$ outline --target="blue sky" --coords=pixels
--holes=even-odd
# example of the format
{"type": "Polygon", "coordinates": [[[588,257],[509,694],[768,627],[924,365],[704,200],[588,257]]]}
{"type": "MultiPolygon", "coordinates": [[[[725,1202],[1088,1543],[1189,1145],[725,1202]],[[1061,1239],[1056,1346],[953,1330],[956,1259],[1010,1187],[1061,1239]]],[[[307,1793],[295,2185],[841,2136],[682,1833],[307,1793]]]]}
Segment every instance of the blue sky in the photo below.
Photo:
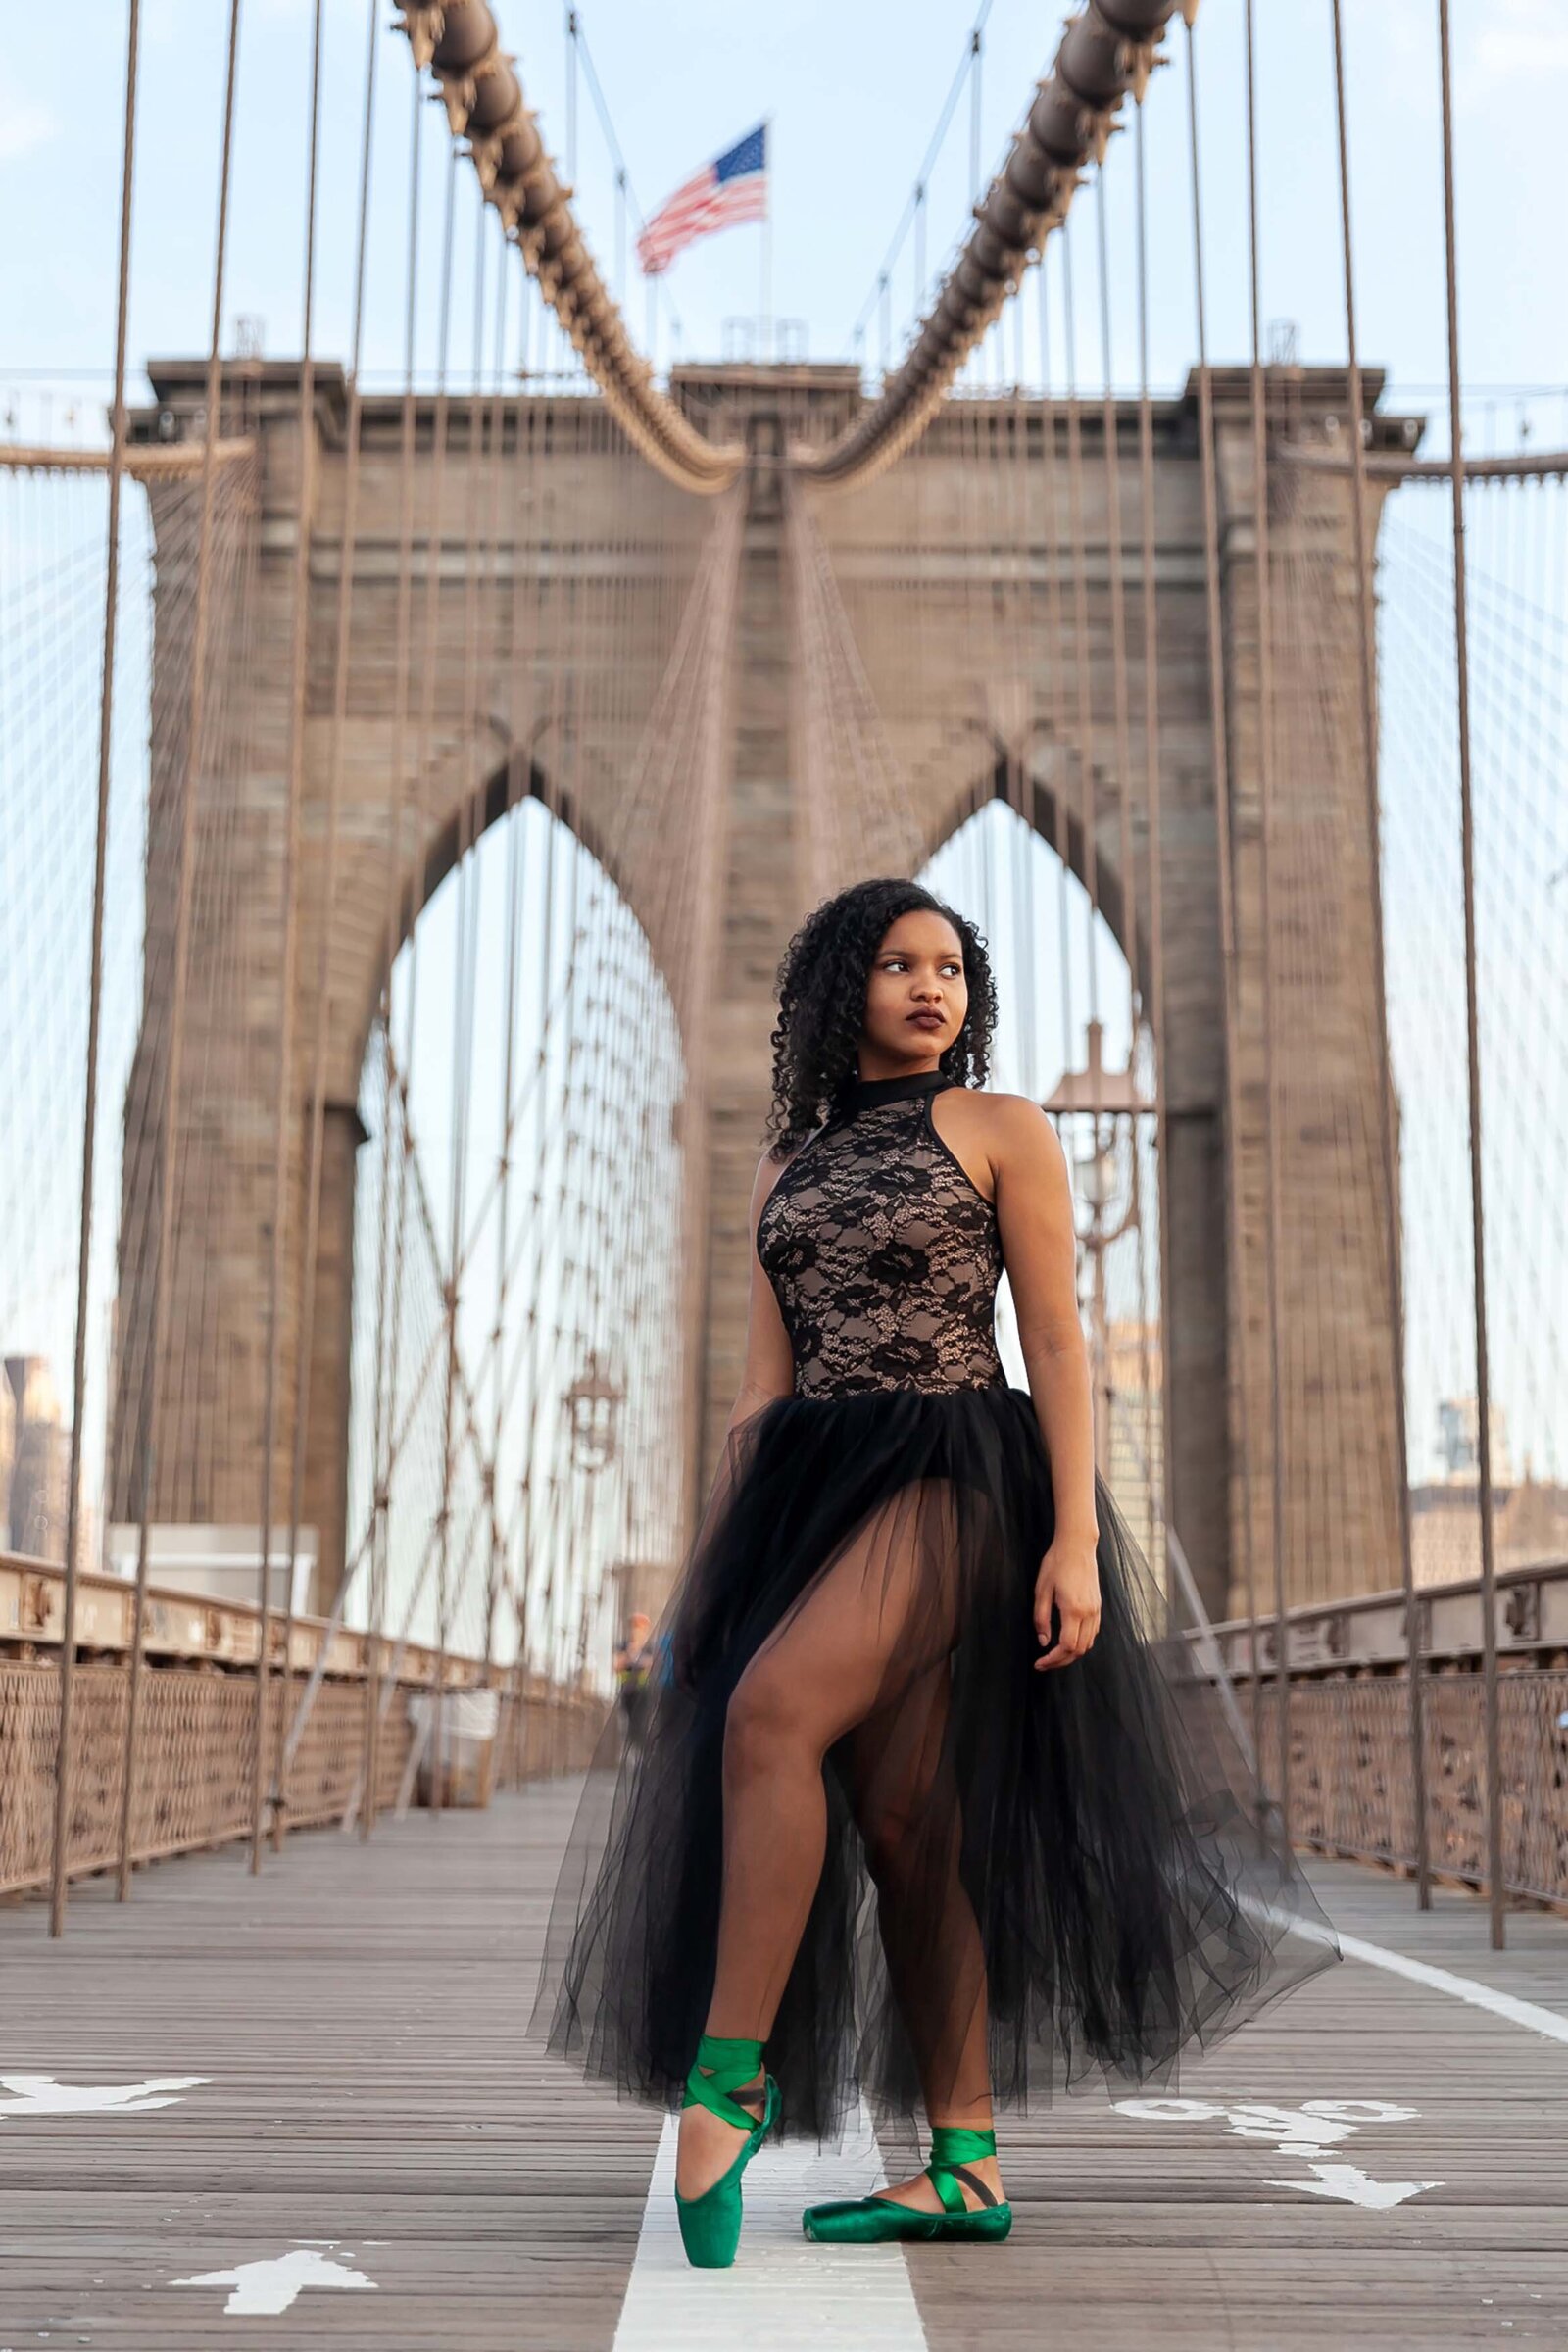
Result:
{"type": "MultiPolygon", "coordinates": [[[[775,312],[802,321],[812,357],[844,357],[967,39],[971,0],[742,11],[716,0],[680,0],[656,12],[621,0],[588,0],[580,15],[636,191],[646,209],[765,114],[773,128],[775,312]]],[[[1464,363],[1479,385],[1568,384],[1568,308],[1560,298],[1568,15],[1552,0],[1454,0],[1464,363]]],[[[12,28],[0,76],[0,205],[29,230],[0,251],[0,369],[105,370],[111,359],[123,8],[88,0],[66,95],[59,80],[59,21],[25,12],[12,28]]],[[[1347,0],[1363,350],[1413,387],[1441,383],[1445,363],[1434,0],[1347,0]]],[[[225,10],[217,0],[147,0],[131,354],[198,350],[206,336],[225,10]]],[[[1264,316],[1296,321],[1303,359],[1342,351],[1328,0],[1264,3],[1259,40],[1264,316]]],[[[270,356],[298,348],[309,0],[246,0],[228,314],[259,318],[270,356]]],[[[1242,358],[1247,343],[1241,0],[1204,0],[1198,22],[1213,353],[1242,358]]],[[[327,0],[318,349],[336,355],[346,347],[367,0],[327,0]]],[[[1153,376],[1179,381],[1194,348],[1182,67],[1156,75],[1148,105],[1153,376]]],[[[402,40],[383,30],[367,369],[392,370],[400,358],[402,208],[412,75],[402,40]]],[[[688,356],[718,355],[727,319],[759,309],[760,231],[742,227],[684,255],[668,280],[688,356]]],[[[988,174],[1056,40],[1057,11],[994,0],[984,37],[981,150],[988,174]]],[[[558,158],[566,144],[564,7],[497,0],[503,28],[558,158]]],[[[585,86],[579,91],[578,205],[608,273],[614,273],[616,235],[612,171],[585,86]]],[[[931,180],[928,263],[932,275],[963,227],[968,192],[968,97],[931,180]]],[[[1117,141],[1109,166],[1118,376],[1131,373],[1130,141],[1117,141]]],[[[895,270],[895,340],[914,314],[912,248],[895,270]]],[[[1513,405],[1498,395],[1499,414],[1471,429],[1512,432],[1513,405]]],[[[657,356],[671,357],[670,316],[662,309],[657,356]]],[[[639,338],[647,316],[640,285],[628,306],[639,338]]],[[[1081,372],[1097,374],[1087,320],[1081,372]]],[[[1560,399],[1549,411],[1554,432],[1568,432],[1560,399]]]]}

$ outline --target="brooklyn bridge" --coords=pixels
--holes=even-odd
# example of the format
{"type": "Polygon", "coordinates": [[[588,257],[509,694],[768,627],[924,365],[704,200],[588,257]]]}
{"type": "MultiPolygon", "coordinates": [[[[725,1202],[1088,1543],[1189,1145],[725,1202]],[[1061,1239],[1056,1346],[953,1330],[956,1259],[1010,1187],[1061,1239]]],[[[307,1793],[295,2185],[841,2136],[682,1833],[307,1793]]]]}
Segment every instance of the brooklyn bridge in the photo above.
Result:
{"type": "MultiPolygon", "coordinates": [[[[1568,2342],[1568,371],[1557,320],[1472,368],[1504,318],[1560,312],[1562,32],[1529,0],[1430,0],[1373,17],[1339,0],[1091,0],[1062,24],[866,10],[849,44],[909,47],[933,118],[866,117],[883,215],[832,196],[825,153],[801,168],[816,228],[869,287],[854,332],[773,313],[791,221],[762,224],[763,299],[688,357],[665,274],[632,287],[638,159],[707,132],[647,122],[605,3],[551,29],[514,0],[228,0],[222,11],[124,0],[115,71],[69,142],[0,83],[0,162],[25,214],[0,385],[0,880],[8,1006],[0,1047],[0,2343],[637,2347],[1085,2343],[1211,2349],[1568,2342]],[[1003,2121],[1016,2230],[1004,2256],[887,2246],[825,2259],[800,2237],[801,2204],[900,2174],[865,2115],[844,2145],[760,2152],[737,2269],[694,2290],[673,2227],[673,2121],[581,2086],[523,2034],[556,1873],[634,1621],[657,1621],[699,1524],[741,1377],[779,956],[806,913],[848,881],[922,878],[986,936],[1002,997],[992,1081],[1051,1114],[1072,1168],[1098,1463],[1147,1554],[1196,1692],[1236,1728],[1337,1932],[1346,1960],[1151,2096],[1086,2095],[1003,2121]],[[68,278],[89,143],[97,311],[26,292],[68,278]],[[284,242],[296,315],[264,337],[253,312],[284,242]]],[[[998,1344],[1025,1386],[1006,1283],[998,1344]]]]}

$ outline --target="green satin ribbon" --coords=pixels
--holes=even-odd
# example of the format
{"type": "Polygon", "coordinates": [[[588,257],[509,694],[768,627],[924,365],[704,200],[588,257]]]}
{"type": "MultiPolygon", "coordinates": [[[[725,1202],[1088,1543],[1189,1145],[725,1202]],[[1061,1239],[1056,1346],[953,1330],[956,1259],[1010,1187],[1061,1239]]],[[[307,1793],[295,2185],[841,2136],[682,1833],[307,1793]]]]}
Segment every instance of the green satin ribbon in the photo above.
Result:
{"type": "Polygon", "coordinates": [[[995,2130],[979,2132],[957,2127],[932,2126],[931,2156],[925,2169],[945,2212],[952,2216],[967,2212],[961,2186],[950,2168],[995,2157],[997,2151],[995,2130]]]}
{"type": "Polygon", "coordinates": [[[762,2069],[762,2045],[760,2040],[705,2035],[701,2037],[697,2058],[688,2077],[682,2107],[700,2103],[726,2123],[749,2133],[756,2132],[760,2118],[729,2095],[753,2082],[762,2069]]]}

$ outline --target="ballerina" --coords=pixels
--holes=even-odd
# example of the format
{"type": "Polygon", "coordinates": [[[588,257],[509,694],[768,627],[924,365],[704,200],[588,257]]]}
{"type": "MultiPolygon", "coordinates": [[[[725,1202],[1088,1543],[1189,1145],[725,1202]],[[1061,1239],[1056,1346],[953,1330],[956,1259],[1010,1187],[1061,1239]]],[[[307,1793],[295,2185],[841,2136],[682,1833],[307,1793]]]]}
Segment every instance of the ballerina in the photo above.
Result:
{"type": "Polygon", "coordinates": [[[805,2212],[808,2238],[999,2241],[1012,2226],[996,2154],[994,2112],[1097,2072],[1146,2085],[1337,1954],[1227,1721],[1180,1644],[1156,1636],[1155,1586],[1095,1463],[1090,1376],[1077,1299],[1075,1228],[1066,1160],[1050,1119],[1027,1098],[985,1091],[996,995],[984,942],[964,918],[916,883],[873,879],[821,905],[793,939],[780,967],[770,1139],[757,1169],[746,1366],[702,1521],[662,1619],[672,1672],[656,1692],[639,1756],[590,1775],[553,1905],[540,1996],[552,2049],[643,2098],[681,2106],[675,2201],[687,2255],[702,2268],[732,2263],[741,2231],[741,2174],[769,2130],[827,2137],[862,2094],[879,2118],[929,2123],[928,2165],[892,2188],[805,2212]],[[1007,1273],[1029,1390],[1009,1384],[995,1343],[995,1293],[1007,1273]]]}

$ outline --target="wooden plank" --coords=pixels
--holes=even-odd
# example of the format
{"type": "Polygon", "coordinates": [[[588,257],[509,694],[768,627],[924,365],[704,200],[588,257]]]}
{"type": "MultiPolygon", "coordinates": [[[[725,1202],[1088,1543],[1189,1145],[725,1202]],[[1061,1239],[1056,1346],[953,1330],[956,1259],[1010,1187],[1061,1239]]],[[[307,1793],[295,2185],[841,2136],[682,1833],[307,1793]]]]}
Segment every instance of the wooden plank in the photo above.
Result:
{"type": "MultiPolygon", "coordinates": [[[[1100,2093],[1060,2100],[1047,2114],[1004,2120],[999,2136],[1015,2231],[993,2263],[982,2252],[911,2257],[910,2269],[930,2346],[949,2352],[973,2343],[976,2297],[983,2302],[986,2345],[1040,2344],[1044,2314],[1051,2342],[1103,2351],[1298,2352],[1329,2345],[1392,2352],[1474,2343],[1568,2344],[1568,2050],[1449,1997],[1348,1960],[1281,2003],[1215,2052],[1183,2062],[1175,2096],[1232,2110],[1250,2102],[1294,2108],[1308,2100],[1384,2101],[1415,2112],[1401,2122],[1366,2122],[1318,2161],[1348,2163],[1378,2181],[1439,2180],[1442,2184],[1381,2213],[1269,2183],[1313,2179],[1309,2159],[1281,2152],[1277,2137],[1241,2138],[1225,2120],[1157,2123],[1118,2114],[1100,2093]]],[[[1512,1949],[1490,1953],[1485,1907],[1468,1895],[1440,1893],[1433,1913],[1418,1914],[1409,1885],[1342,1863],[1312,1868],[1327,1912],[1344,1931],[1556,2010],[1568,2010],[1568,1929],[1558,1917],[1520,1913],[1510,1920],[1512,1949]]]]}
{"type": "Polygon", "coordinates": [[[50,1946],[39,1906],[0,1908],[0,2071],[93,2084],[200,2074],[211,2080],[172,2106],[143,2115],[0,2119],[6,2255],[0,2267],[0,2346],[87,2343],[137,2352],[192,2347],[355,2344],[421,2352],[440,2346],[575,2349],[610,2344],[639,2229],[660,2119],[620,2105],[521,2044],[557,1848],[569,1812],[565,1791],[553,1787],[474,1812],[386,1824],[368,1847],[334,1830],[296,1837],[255,1882],[238,1852],[188,1857],[139,1875],[132,1903],[117,1907],[103,1882],[77,1890],[66,1942],[50,1946]],[[180,2278],[278,2254],[310,2240],[335,2240],[377,2284],[376,2293],[307,2290],[283,2319],[222,2317],[223,2289],[172,2286],[180,2278]]]}
{"type": "MultiPolygon", "coordinates": [[[[0,2347],[89,2344],[122,2352],[374,2345],[378,2352],[610,2352],[639,2233],[660,2118],[595,2091],[522,2042],[543,1920],[574,1789],[555,1783],[475,1813],[385,1824],[368,1848],[332,1831],[297,1837],[256,1883],[237,1852],[189,1857],[143,1873],[125,1908],[99,1883],[78,1890],[66,1943],[49,1945],[39,1905],[0,1907],[0,2069],[80,2084],[206,2076],[173,2106],[135,2115],[0,2116],[6,2248],[0,2276],[0,2347]],[[172,2281],[314,2242],[375,2280],[374,2293],[309,2289],[278,2319],[226,2317],[223,2290],[172,2281]]],[[[1426,1988],[1347,1961],[1165,2086],[1217,2112],[1164,2122],[1120,2113],[1097,2090],[1002,2123],[1002,2152],[1016,2227],[1003,2249],[909,2249],[908,2273],[931,2352],[1042,2344],[1262,2352],[1568,2342],[1568,2049],[1426,1988]],[[1442,2182],[1384,2212],[1270,2184],[1312,2180],[1311,2158],[1231,2129],[1235,2109],[1326,2100],[1382,2100],[1412,2114],[1361,2125],[1316,2161],[1350,2164],[1369,2180],[1442,2182]]],[[[1423,1918],[1398,1881],[1338,1865],[1314,1871],[1329,1911],[1346,1930],[1568,2015],[1568,1931],[1559,1919],[1519,1914],[1507,1953],[1489,1953],[1481,1905],[1447,1894],[1423,1918]]],[[[671,2352],[732,2346],[732,2294],[694,2276],[671,2352]]],[[[767,2196],[762,2153],[748,2245],[831,2265],[795,2236],[787,2198],[767,2196]]],[[[785,2296],[773,2325],[747,2306],[750,2352],[799,2343],[785,2296]]],[[[844,2272],[844,2345],[858,2344],[858,2292],[844,2272]]],[[[839,2338],[813,2324],[812,2352],[830,2352],[839,2338]]]]}

